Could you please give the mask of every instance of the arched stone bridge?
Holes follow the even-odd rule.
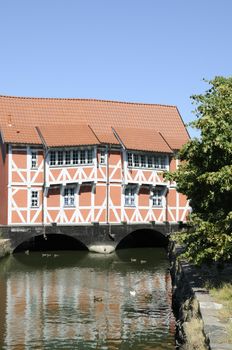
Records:
[[[157,240],[160,235],[166,238],[173,232],[181,229],[182,224],[171,224],[167,222],[165,223],[159,224],[153,223],[141,224],[132,224],[128,223],[114,224],[101,224],[95,223],[87,225],[83,225],[67,226],[55,225],[40,227],[42,226],[14,226],[8,227],[4,226],[0,227],[0,231],[1,237],[10,239],[12,251],[13,251],[24,242],[29,240],[37,236],[44,236],[45,240],[50,234],[65,235],[71,237],[77,240],[85,246],[91,251],[102,253],[110,253],[115,250],[121,241],[129,235],[138,231],[142,234],[148,234],[157,235]]]

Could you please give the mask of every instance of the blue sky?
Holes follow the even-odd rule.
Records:
[[[0,55],[0,94],[22,96],[91,98],[167,104],[177,105],[186,124],[194,118],[190,95],[207,90],[207,84],[203,83],[202,78],[212,79],[215,75],[231,76],[232,52],[231,38],[232,34],[232,0],[85,0],[0,0],[0,30],[1,34]],[[192,136],[197,135],[194,131],[190,130]]]

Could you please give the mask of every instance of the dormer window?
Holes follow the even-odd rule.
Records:
[[[127,156],[128,166],[129,167],[141,168],[150,169],[159,169],[164,170],[168,169],[168,155],[151,154],[147,153],[137,152],[128,152]]]
[[[82,149],[72,149],[63,151],[63,150],[50,151],[50,156],[49,165],[52,166],[60,166],[65,165],[65,166],[85,164],[85,165],[89,164],[93,164],[93,149],[91,148],[84,149],[80,148]]]

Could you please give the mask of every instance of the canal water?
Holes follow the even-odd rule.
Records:
[[[165,249],[160,248],[121,249],[112,254],[104,256],[83,251],[58,251],[46,252],[18,253],[2,260],[0,266],[0,348],[17,350],[46,349],[114,350],[118,349],[125,350],[133,349],[154,350],[170,350],[175,348],[174,340],[175,322],[171,308],[171,282]]]

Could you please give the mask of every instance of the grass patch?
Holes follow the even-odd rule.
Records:
[[[204,350],[209,348],[205,346],[207,345],[205,343],[205,338],[202,332],[203,327],[203,323],[201,319],[196,318],[192,318],[189,322],[184,323],[184,331],[186,335],[187,339],[184,349],[189,350]]]
[[[232,284],[230,283],[226,283],[216,288],[209,288],[209,291],[214,300],[223,305],[222,309],[218,311],[219,318],[224,322],[227,323],[226,328],[227,328],[228,338],[228,342],[232,344]]]

